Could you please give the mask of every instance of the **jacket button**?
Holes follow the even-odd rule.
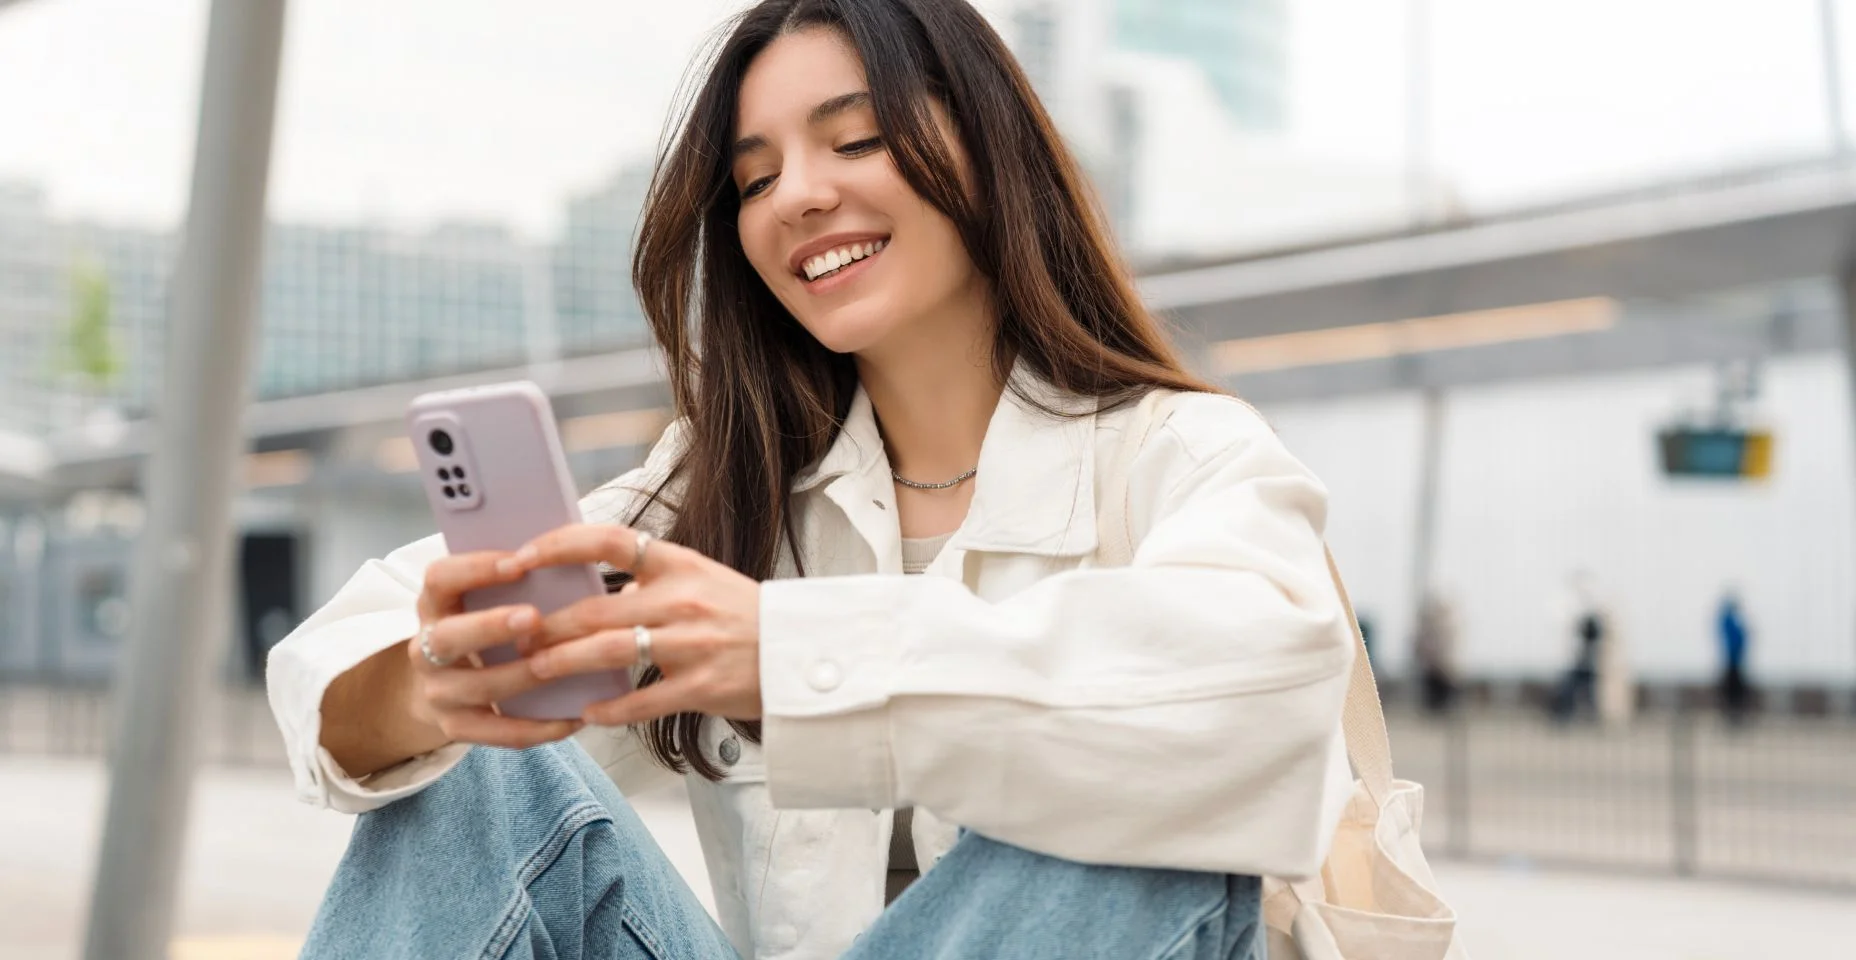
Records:
[[[829,692],[837,688],[842,682],[842,671],[835,662],[828,660],[822,660],[813,665],[808,672],[807,682],[817,692]]]
[[[740,744],[737,738],[731,736],[720,742],[718,750],[720,758],[724,765],[732,766],[738,762],[741,752]]]

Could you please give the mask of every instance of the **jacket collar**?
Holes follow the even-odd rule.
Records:
[[[950,548],[1060,556],[1081,556],[1096,550],[1095,457],[1096,399],[1063,392],[1018,363],[988,425],[980,455],[974,495],[967,518],[950,543]],[[894,501],[890,469],[869,397],[860,384],[838,436],[822,459],[796,476],[793,491],[799,494],[824,484],[826,494],[849,509]],[[1053,409],[1077,416],[1056,419],[1025,400],[1021,393]]]

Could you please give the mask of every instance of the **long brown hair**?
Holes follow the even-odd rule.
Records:
[[[737,99],[743,77],[754,58],[782,34],[814,27],[836,29],[862,59],[882,141],[905,182],[955,224],[968,254],[994,291],[999,321],[991,361],[1002,384],[1015,362],[1069,393],[1100,398],[1103,409],[1122,404],[1156,386],[1197,392],[1214,389],[1185,372],[1160,326],[1143,306],[1081,173],[1005,43],[965,0],[766,0],[741,14],[688,107],[679,133],[661,153],[642,217],[632,270],[645,315],[665,355],[676,411],[685,420],[683,456],[652,500],[675,488],[670,538],[761,581],[773,577],[781,546],[797,543],[788,491],[797,472],[822,458],[842,427],[858,383],[852,357],[827,351],[782,307],[749,264],[737,234],[738,199],[728,146],[736,140]],[[645,734],[655,759],[674,770],[722,777],[697,747],[701,715],[684,714],[652,722]],[[965,177],[932,121],[930,97],[946,108],[971,164]],[[758,742],[760,724],[730,720],[736,731]],[[1022,392],[1021,398],[1056,417],[1064,415]]]

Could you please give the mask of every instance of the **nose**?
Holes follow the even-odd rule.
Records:
[[[787,224],[798,224],[807,214],[830,211],[839,203],[838,191],[824,166],[802,158],[793,158],[784,165],[773,187],[771,199],[776,215]]]

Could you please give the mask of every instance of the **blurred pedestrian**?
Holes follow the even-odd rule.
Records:
[[[270,656],[270,692],[302,796],[363,816],[302,956],[791,958],[1261,956],[1261,875],[1317,876],[1351,786],[1339,723],[1354,639],[1321,544],[1326,494],[1255,412],[1187,372],[1117,253],[1080,170],[1001,38],[964,0],[766,0],[735,18],[652,181],[632,268],[680,416],[640,466],[587,497],[584,523],[545,533],[519,551],[454,554],[432,537],[369,564]],[[624,797],[683,777],[714,890],[718,929],[644,829]],[[597,563],[614,570],[613,591],[551,612],[522,605],[467,612],[463,600],[553,565]],[[557,679],[627,670],[639,689],[562,721],[507,717],[494,704]],[[480,667],[472,656],[514,644],[516,659]]]
[[[1418,670],[1422,704],[1427,713],[1444,714],[1454,706],[1457,695],[1456,660],[1457,624],[1453,606],[1441,594],[1431,593],[1421,605],[1414,642],[1414,659]]]
[[[1743,723],[1750,715],[1753,697],[1746,673],[1746,663],[1750,636],[1737,591],[1730,586],[1723,595],[1717,617],[1717,630],[1720,642],[1722,671],[1719,687],[1719,700],[1724,718],[1730,723],[1736,725]]]
[[[1604,601],[1595,576],[1585,569],[1576,569],[1566,582],[1564,614],[1572,640],[1572,661],[1555,688],[1549,703],[1549,714],[1558,722],[1570,722],[1583,716],[1598,719],[1610,726],[1623,726],[1633,717],[1636,704],[1636,687],[1616,617]]]
[[[1564,673],[1551,701],[1550,712],[1555,720],[1563,723],[1572,721],[1588,711],[1595,716],[1597,711],[1596,687],[1600,648],[1604,638],[1605,624],[1601,613],[1594,608],[1583,612],[1577,620],[1574,628],[1576,643],[1573,662]]]

